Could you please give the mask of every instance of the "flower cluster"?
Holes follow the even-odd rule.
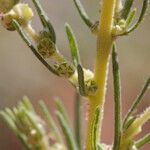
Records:
[[[101,6],[101,19],[93,23],[90,19],[80,1],[81,0],[73,0],[74,3],[80,16],[84,22],[89,28],[92,33],[97,36],[97,43],[96,58],[94,72],[84,68],[80,59],[78,44],[74,34],[69,24],[66,23],[65,27],[71,52],[72,61],[69,61],[62,55],[60,50],[57,45],[57,40],[54,28],[45,12],[39,2],[39,0],[32,0],[38,15],[42,24],[42,28],[39,32],[35,30],[32,24],[32,20],[34,15],[32,9],[27,5],[29,4],[22,3],[18,0],[0,0],[0,16],[3,26],[10,31],[17,31],[23,40],[34,54],[43,64],[51,72],[60,77],[67,79],[77,90],[74,108],[75,108],[75,138],[70,125],[67,114],[61,102],[57,98],[56,105],[56,115],[64,137],[62,137],[56,124],[44,103],[40,101],[40,106],[43,116],[43,120],[39,117],[26,97],[15,107],[12,110],[7,108],[3,111],[0,111],[0,115],[6,122],[14,132],[21,142],[26,150],[80,150],[82,149],[80,125],[80,95],[86,97],[89,103],[86,142],[85,150],[135,150],[141,148],[142,146],[150,141],[150,134],[148,134],[138,141],[133,138],[142,131],[142,127],[150,118],[150,106],[144,112],[139,115],[135,115],[134,112],[140,103],[150,84],[150,79],[149,77],[140,93],[134,101],[123,121],[121,109],[122,106],[121,101],[121,90],[120,73],[116,47],[115,44],[116,37],[128,34],[136,29],[142,21],[145,15],[148,5],[149,0],[143,0],[142,10],[139,17],[135,23],[132,22],[135,17],[136,9],[132,8],[134,0],[125,0],[124,5],[121,0],[103,0]],[[101,132],[101,122],[103,118],[103,112],[104,106],[109,65],[109,57],[112,49],[112,69],[114,93],[114,139],[113,144],[109,146],[99,142],[100,134],[97,132]],[[47,131],[45,122],[46,122],[51,131]],[[63,141],[65,138],[65,145]]]
[[[78,54],[77,53],[75,58],[73,55],[77,52],[73,52],[72,42],[76,47],[76,51],[77,51],[77,43],[72,31],[71,27],[67,24],[66,27],[66,31],[70,45],[74,62],[72,63],[65,59],[58,49],[57,45],[56,44],[56,37],[54,29],[47,16],[43,10],[40,4],[37,0],[33,0],[33,2],[43,25],[43,29],[39,32],[36,32],[32,26],[33,11],[32,10],[28,5],[28,4],[23,3],[19,3],[19,1],[9,0],[9,2],[5,1],[5,5],[4,6],[4,2],[1,2],[0,8],[2,14],[1,19],[1,21],[5,28],[12,31],[17,30],[26,42],[30,48],[32,44],[32,51],[38,55],[39,60],[43,62],[47,68],[57,75],[61,77],[66,77],[64,78],[68,79],[78,90],[80,86],[80,82],[78,82],[78,77],[81,73],[78,73],[77,66],[81,64],[80,63]],[[90,95],[95,93],[97,88],[96,84],[93,79],[93,72],[90,79],[89,77],[87,81],[83,79],[82,83],[83,81],[85,85],[86,94],[83,95],[85,96]],[[88,75],[86,69],[82,69],[84,78],[86,79]],[[54,64],[51,65],[46,62],[46,59],[51,59]],[[27,38],[30,37],[30,39]],[[5,11],[4,9],[5,6]]]
[[[0,113],[6,122],[14,132],[24,146],[28,149],[40,149],[44,147],[45,147],[45,150],[48,149],[49,149],[49,142],[47,131],[45,131],[45,127],[44,122],[36,113],[27,97],[24,97],[22,101],[22,102],[19,103],[18,106],[13,108],[13,110],[7,108],[5,111],[3,111]]]
[[[144,18],[146,11],[147,10],[149,1],[147,0],[143,0],[142,11],[141,9],[140,15],[138,19],[134,24],[133,21],[135,18],[137,8],[136,10],[136,8],[132,8],[134,0],[126,0],[123,6],[122,5],[122,4],[121,5],[120,9],[118,9],[115,13],[115,17],[114,24],[112,32],[113,36],[127,35],[128,34],[136,29],[137,29],[137,28],[140,24]],[[121,4],[122,2],[120,1]]]

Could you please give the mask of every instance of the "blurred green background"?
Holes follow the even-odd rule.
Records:
[[[51,112],[54,114],[54,97],[57,96],[61,98],[65,105],[71,119],[72,127],[73,125],[73,107],[74,103],[73,99],[74,95],[74,90],[70,84],[63,79],[55,76],[49,72],[45,68],[35,57],[20,38],[16,32],[11,32],[7,31],[0,25],[0,109],[4,109],[6,107],[11,107],[17,104],[17,103],[25,94],[31,99],[33,104],[37,107],[38,100],[43,99],[47,104]],[[150,74],[150,8],[147,15],[141,26],[133,33],[126,37],[122,37],[117,41],[121,71],[122,85],[123,115],[125,113],[140,90],[144,82]],[[66,58],[70,60],[70,54],[69,47],[64,28],[64,24],[67,22],[71,25],[76,35],[79,45],[82,62],[86,68],[90,68],[92,71],[94,62],[96,38],[92,35],[80,18],[73,4],[73,0],[40,0],[56,30],[57,38],[57,44],[61,52]],[[110,71],[106,104],[102,138],[103,142],[110,144],[113,136],[113,118],[112,114],[113,110],[113,94],[112,81],[111,66]],[[0,119],[0,150],[17,150],[21,148],[15,137]],[[93,21],[97,20],[99,16],[99,0],[81,0]],[[150,104],[150,92],[147,93],[143,101],[138,110],[140,112]],[[35,12],[33,24],[37,31],[41,30],[41,25]],[[82,121],[83,127],[86,123],[85,116],[85,110],[87,106],[86,100],[83,99],[82,114],[83,118]],[[150,131],[150,121],[144,127],[143,133]],[[135,4],[136,7],[141,8],[142,0],[138,0]],[[142,150],[150,150],[150,145],[146,145]],[[26,2],[32,5],[30,0],[23,0]]]

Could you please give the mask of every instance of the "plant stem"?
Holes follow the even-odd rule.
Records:
[[[103,116],[103,112],[104,108],[103,108],[105,100],[106,87],[108,71],[110,51],[112,45],[112,41],[113,41],[111,32],[112,30],[113,19],[115,6],[115,0],[104,0],[102,1],[101,14],[100,18],[99,31],[97,37],[97,50],[96,54],[95,71],[94,77],[98,87],[96,95],[89,97],[89,110],[87,135],[86,142],[86,150],[92,150],[91,145],[92,147],[92,135],[91,137],[92,130],[92,126],[94,119],[95,110],[99,105],[101,109],[99,123],[99,130],[101,130],[101,124]],[[99,141],[101,134],[100,136],[101,132],[102,131],[98,132],[97,138]]]
[[[35,30],[32,28],[31,24],[27,24],[26,26],[23,26],[23,28],[28,36],[31,37],[32,40],[36,42],[37,41],[39,40],[39,37]]]

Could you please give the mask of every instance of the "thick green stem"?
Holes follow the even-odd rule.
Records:
[[[86,142],[86,150],[92,150],[91,145],[92,147],[92,135],[91,137],[92,129],[92,125],[94,118],[95,110],[99,105],[101,109],[99,123],[99,130],[101,130],[101,124],[103,116],[103,112],[104,108],[103,108],[105,100],[106,87],[108,71],[110,50],[112,45],[112,36],[111,32],[112,30],[113,20],[115,5],[116,0],[104,0],[102,1],[101,14],[100,19],[99,32],[97,36],[97,50],[96,54],[95,71],[95,80],[97,84],[98,87],[97,92],[95,96],[89,97],[89,110],[87,135]],[[97,138],[99,141],[100,137],[101,131],[99,131],[97,137],[99,138]]]

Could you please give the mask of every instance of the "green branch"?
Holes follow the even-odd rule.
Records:
[[[23,40],[31,50],[34,54],[41,62],[48,70],[56,75],[58,75],[58,74],[55,70],[55,69],[50,66],[44,59],[37,51],[28,39],[26,35],[24,33],[21,26],[20,26],[16,20],[15,21],[14,19],[13,24],[19,34]]]

